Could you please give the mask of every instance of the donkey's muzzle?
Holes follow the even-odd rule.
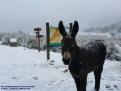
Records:
[[[63,58],[62,60],[65,65],[69,65],[70,61],[70,59],[65,59]]]
[[[66,52],[63,52],[62,57],[63,55],[63,59],[62,60],[65,65],[68,65],[70,61],[71,57],[69,52],[68,51],[64,51]]]
[[[71,57],[70,52],[66,51],[63,53],[63,58],[67,60],[71,58],[69,57]]]

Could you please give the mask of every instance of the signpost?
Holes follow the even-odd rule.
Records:
[[[50,46],[54,47],[52,46],[56,47],[57,46],[61,46],[61,41],[62,37],[60,33],[58,28],[56,27],[50,27],[50,41],[49,46]]]
[[[50,41],[50,34],[49,23],[46,23],[46,42],[47,54],[47,60],[51,59],[50,58],[50,53],[49,49],[50,49],[49,45]]]
[[[73,27],[73,23],[69,23],[70,27],[69,30],[71,31],[69,31],[71,35]]]
[[[41,28],[34,28],[35,34],[36,32],[37,44],[37,48],[40,53],[40,36],[41,38],[40,34]]]

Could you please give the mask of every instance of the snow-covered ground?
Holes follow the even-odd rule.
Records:
[[[51,57],[50,61],[55,61],[50,63],[46,59],[46,52],[38,52],[37,50],[33,50],[25,49],[22,47],[14,47],[4,46],[0,45],[0,87],[1,85],[0,91],[76,91],[75,83],[74,82],[69,72],[64,73],[65,68],[66,68],[63,64],[61,60],[61,54],[59,53],[55,53],[51,52]],[[102,74],[101,82],[101,86],[100,91],[121,91],[121,62],[113,61],[106,60],[105,64],[104,65],[104,70]],[[89,73],[88,78],[87,87],[87,91],[93,91],[94,83],[94,78],[93,73]],[[26,86],[30,86],[30,89],[17,89],[17,85],[19,87]],[[14,85],[16,89],[11,89],[9,89],[13,87],[14,88]]]

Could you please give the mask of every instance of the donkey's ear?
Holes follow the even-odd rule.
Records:
[[[60,34],[64,37],[67,35],[65,28],[62,21],[60,21],[58,26]]]
[[[74,21],[74,23],[72,31],[71,36],[75,38],[75,37],[77,34],[79,29],[79,25],[77,21]]]

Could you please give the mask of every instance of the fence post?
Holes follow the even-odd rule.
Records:
[[[47,21],[46,26],[46,42],[47,54],[47,60],[51,59],[50,58],[50,49],[49,51],[50,47],[49,49],[50,38],[50,34],[49,23]]]

